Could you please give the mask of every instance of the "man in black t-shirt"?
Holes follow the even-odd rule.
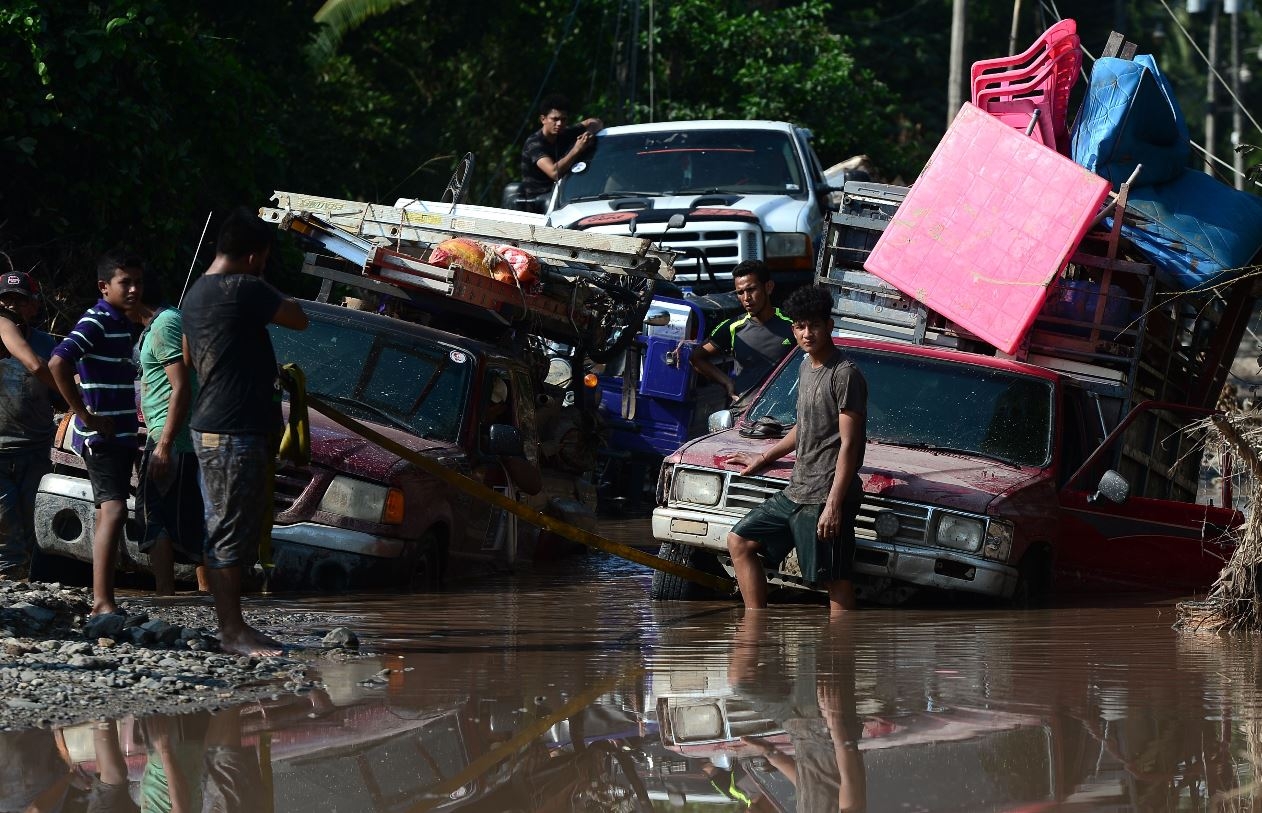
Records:
[[[279,654],[279,643],[244,623],[240,604],[242,568],[253,563],[270,511],[268,482],[282,424],[278,371],[267,324],[303,331],[309,321],[298,302],[279,293],[261,278],[275,232],[245,207],[235,210],[220,229],[214,263],[190,289],[183,303],[184,362],[193,368],[201,385],[189,422],[201,470],[207,518],[205,560],[220,627],[221,646],[225,651],[247,655]]]
[[[569,102],[563,96],[553,95],[544,99],[540,107],[541,129],[530,136],[523,147],[521,162],[522,183],[520,197],[533,198],[549,193],[554,183],[565,176],[592,142],[594,135],[604,127],[602,120],[591,118],[585,119],[579,124],[566,128],[569,118]]]

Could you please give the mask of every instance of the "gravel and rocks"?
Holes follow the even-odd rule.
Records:
[[[147,610],[90,617],[90,593],[86,589],[52,584],[17,582],[0,578],[0,730],[70,725],[81,722],[135,715],[182,713],[239,704],[287,692],[302,692],[320,685],[312,667],[317,658],[343,660],[361,657],[357,635],[344,625],[331,629],[328,614],[284,612],[280,624],[246,614],[247,621],[299,649],[285,656],[257,658],[224,653],[211,630],[216,622],[210,600],[152,607]]]

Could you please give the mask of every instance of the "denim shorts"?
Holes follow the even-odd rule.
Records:
[[[126,501],[130,495],[132,475],[138,453],[133,448],[107,445],[85,447],[84,459],[93,491],[95,507],[100,508],[105,502],[116,501]]]
[[[796,548],[803,578],[812,584],[819,585],[838,580],[849,580],[852,575],[855,540],[854,525],[860,506],[858,500],[843,503],[840,535],[834,540],[820,540],[816,532],[822,504],[797,504],[780,492],[755,508],[739,521],[732,531],[736,535],[759,543],[761,554],[769,566],[776,567]]]
[[[190,452],[174,453],[171,459],[171,471],[165,482],[160,483],[150,476],[148,462],[153,449],[146,449],[141,459],[141,476],[137,494],[137,514],[144,528],[139,546],[142,553],[149,553],[158,539],[165,536],[171,540],[176,562],[200,565],[203,559],[205,536],[205,508],[199,482],[199,468],[196,455]]]
[[[272,516],[272,479],[274,475],[273,444],[265,434],[218,434],[193,431],[192,436],[199,463],[206,527],[205,562],[209,568],[250,567],[255,563],[263,534],[270,531]]]

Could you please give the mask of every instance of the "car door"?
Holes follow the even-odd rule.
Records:
[[[515,395],[516,387],[510,372],[505,367],[491,366],[486,369],[480,394],[478,446],[479,460],[475,475],[483,484],[511,499],[518,500],[518,493],[508,471],[496,456],[490,454],[488,446],[490,425],[497,424],[520,425],[518,414],[520,406]],[[510,565],[517,558],[518,538],[517,517],[501,508],[486,505],[483,510],[474,510],[470,530],[476,537],[476,550]]]
[[[1062,530],[1055,556],[1058,587],[1141,589],[1201,591],[1208,590],[1233,548],[1228,531],[1240,525],[1244,517],[1231,507],[1228,463],[1206,453],[1204,420],[1210,411],[1182,405],[1148,402],[1136,406],[1061,489]],[[1129,497],[1118,503],[1095,495],[1101,479],[1109,469],[1119,473],[1130,485]]]

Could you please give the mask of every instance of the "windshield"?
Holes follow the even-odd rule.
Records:
[[[806,195],[801,166],[789,134],[770,130],[735,129],[731,130],[696,130],[599,136],[580,170],[577,165],[561,183],[559,206],[584,199],[616,198],[628,196],[719,193],[787,195],[804,199]]]
[[[308,330],[300,332],[270,327],[278,363],[296,362],[306,374],[309,394],[328,399],[332,405],[355,418],[392,426],[422,437],[456,442],[469,386],[471,364],[466,353],[366,325],[327,320],[313,313]]]
[[[1053,389],[1048,381],[984,367],[894,353],[846,348],[844,352],[856,363],[866,379],[869,391],[867,433],[869,441],[898,445],[960,451],[1023,466],[1045,466],[1050,461]],[[790,360],[771,381],[743,419],[748,422],[768,415],[787,425],[795,422],[800,350],[795,350]]]

